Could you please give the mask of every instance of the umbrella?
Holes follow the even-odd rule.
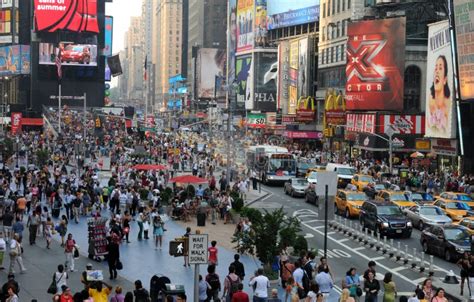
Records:
[[[180,176],[170,179],[169,182],[174,183],[182,183],[193,184],[206,183],[208,182],[207,179],[206,179],[191,175],[184,175]]]
[[[132,169],[137,170],[167,170],[167,167],[163,165],[155,164],[138,164],[134,166],[133,165]]]
[[[409,156],[412,158],[424,158],[424,154],[423,154],[420,152],[417,151],[413,153]]]

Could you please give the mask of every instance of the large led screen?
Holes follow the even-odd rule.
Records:
[[[270,30],[285,27],[315,22],[319,19],[319,10],[320,12],[319,0],[300,0],[296,1],[292,0],[267,0],[267,28]]]
[[[0,76],[4,76],[22,74],[30,74],[30,46],[26,45],[15,45],[13,46],[6,46],[0,47]]]
[[[346,74],[347,78],[346,89],[347,110],[402,110],[403,108],[405,51],[406,18],[391,18],[379,20],[351,22],[348,27],[347,57]]]
[[[264,52],[266,53],[256,52],[255,55],[255,71],[254,102],[253,109],[262,111],[263,112],[276,112],[277,95],[276,97],[278,82],[278,52]]]
[[[474,100],[474,22],[474,4],[472,0],[454,0],[454,8],[456,32],[457,48],[457,56],[459,68],[459,88],[462,100]]]
[[[113,36],[113,17],[111,16],[105,16],[105,32],[104,30],[105,36],[105,44],[103,54],[108,57],[108,56],[112,56]]]
[[[209,48],[199,48],[198,63],[198,75],[199,75],[197,83],[198,87],[198,98],[204,98],[225,97],[225,91],[221,84],[219,88],[219,82],[225,77],[226,55],[225,50]]]
[[[97,0],[34,0],[34,6],[36,31],[40,31],[55,32],[61,30],[66,30],[78,32],[91,32],[98,33],[99,29],[97,17]]]
[[[83,66],[97,66],[97,45],[85,44],[76,44],[64,42],[59,43],[60,55],[62,65]],[[56,60],[57,47],[55,44],[47,43],[39,43],[39,64],[46,65],[56,65]]]
[[[436,138],[451,138],[455,137],[454,110],[454,104],[453,99],[454,93],[452,60],[451,49],[451,41],[449,27],[449,23],[447,20],[429,25],[426,88],[426,105],[425,109],[426,115],[426,136]]]

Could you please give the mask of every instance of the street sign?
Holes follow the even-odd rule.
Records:
[[[189,235],[189,264],[208,264],[208,234],[196,234],[194,235]]]
[[[184,241],[170,241],[169,250],[169,254],[172,256],[177,257],[184,256],[185,248],[185,246]]]
[[[331,171],[326,171],[324,172],[318,172],[317,176],[317,180],[316,191],[317,196],[325,196],[325,190],[326,184],[328,187],[328,196],[335,196],[337,191],[337,172]]]

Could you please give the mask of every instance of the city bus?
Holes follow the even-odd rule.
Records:
[[[247,164],[250,170],[257,174],[257,178],[263,183],[267,184],[268,183],[282,184],[292,178],[296,177],[297,167],[297,162],[294,156],[289,152],[287,148],[268,145],[258,145],[256,146],[249,146],[247,153]]]

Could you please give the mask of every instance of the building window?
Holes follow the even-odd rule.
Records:
[[[421,71],[419,67],[413,65],[405,68],[404,79],[404,110],[408,112],[416,113],[420,112],[420,108],[421,82]]]
[[[322,41],[325,41],[326,35],[325,29],[326,30],[325,26],[323,26],[322,29]]]
[[[341,0],[337,0],[337,13],[340,13],[341,3],[340,4]]]
[[[345,36],[345,32],[346,20],[342,20],[341,32],[341,36]]]
[[[337,23],[337,30],[336,37],[339,38],[340,36],[340,29],[341,23],[339,20]]]
[[[334,63],[334,57],[335,51],[334,47],[331,47],[331,56],[330,63]]]
[[[323,18],[327,17],[326,16],[326,3],[323,3]]]
[[[330,30],[331,26],[328,26],[327,29],[327,39],[330,40],[331,38],[331,34]]]
[[[336,5],[335,1],[336,3],[336,0],[333,0],[332,3],[332,15],[336,14],[335,13]]]
[[[345,11],[345,4],[346,0],[342,0],[342,11]]]
[[[328,8],[327,14],[328,18],[331,14],[331,2],[332,1],[330,0],[328,2],[328,7],[327,10]],[[332,0],[333,2],[334,1],[336,0]]]
[[[347,0],[347,8],[350,9],[351,7],[351,0]]]
[[[334,27],[336,26],[332,26],[331,32],[332,31],[331,35],[332,39],[335,39],[336,35],[336,29]]]

